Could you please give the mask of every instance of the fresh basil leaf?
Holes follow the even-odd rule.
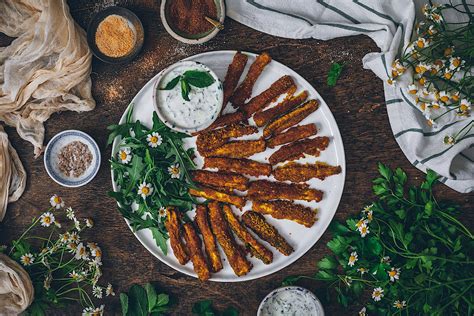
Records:
[[[148,304],[148,312],[151,312],[155,306],[157,302],[157,294],[153,285],[149,283],[148,283],[143,286],[146,292]]]
[[[128,315],[129,303],[129,299],[126,293],[120,293],[120,304],[121,302],[122,315],[124,316]]]
[[[178,76],[176,77],[167,83],[165,87],[163,88],[160,89],[162,90],[170,90],[174,88],[178,83],[181,79],[182,77],[180,76]]]
[[[144,288],[140,286],[135,284],[130,289],[128,294],[129,298],[129,311],[131,315],[138,316],[148,316],[148,308],[147,294]]]
[[[183,76],[186,82],[195,87],[202,88],[208,87],[208,86],[212,85],[215,81],[215,80],[209,72],[205,71],[189,70],[184,73]]]
[[[181,79],[181,94],[183,99],[187,101],[190,101],[189,94],[191,88],[190,87],[189,83],[183,79],[182,81]]]
[[[343,64],[340,64],[336,62],[334,63],[332,63],[330,69],[328,73],[327,80],[327,84],[330,88],[331,87],[335,86],[338,79],[343,69]]]

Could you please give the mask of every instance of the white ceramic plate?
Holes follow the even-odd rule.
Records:
[[[212,275],[210,281],[225,282],[236,282],[256,279],[276,272],[291,264],[306,253],[320,238],[330,223],[336,211],[342,195],[345,178],[345,160],[343,144],[340,133],[335,120],[327,105],[318,93],[306,80],[291,69],[276,61],[272,61],[265,69],[256,83],[253,90],[253,96],[257,95],[266,89],[275,81],[283,75],[291,75],[298,87],[298,91],[308,90],[310,98],[314,98],[320,101],[320,108],[299,124],[316,123],[319,136],[329,136],[331,145],[317,158],[311,157],[300,159],[299,162],[311,162],[320,161],[341,166],[342,172],[338,175],[331,176],[322,181],[318,179],[313,179],[308,182],[311,187],[324,191],[324,196],[322,201],[318,203],[314,202],[296,201],[298,203],[318,209],[318,220],[313,227],[308,228],[287,220],[278,220],[265,215],[267,221],[276,227],[282,235],[294,248],[295,252],[288,257],[283,255],[267,244],[263,242],[275,254],[272,264],[266,265],[256,258],[249,258],[253,265],[253,269],[245,276],[237,277],[225,259],[224,264],[224,269]],[[178,263],[169,245],[166,257],[160,250],[153,239],[149,229],[136,232],[135,235],[145,248],[160,260],[174,269],[191,276],[198,277],[195,273],[191,262],[183,266]],[[151,126],[153,109],[153,91],[154,81],[158,78],[159,74],[147,83],[134,98],[132,102],[134,105],[133,120],[139,120],[147,126]],[[203,63],[213,70],[222,81],[236,51],[213,51],[192,56],[185,59]],[[265,160],[278,148],[254,155],[250,158],[262,162],[269,162]],[[255,59],[256,54],[246,53],[250,56],[241,80],[243,80],[250,65]],[[195,137],[186,140],[185,145],[191,147],[195,147]],[[203,159],[197,154],[195,161],[200,168],[203,164]],[[117,153],[118,139],[113,144],[113,154]],[[121,118],[120,123],[124,123],[128,109]],[[244,210],[249,210],[252,203],[248,202]],[[114,182],[112,188],[117,189]],[[222,259],[226,256],[221,252]],[[193,214],[189,213],[192,219]],[[254,134],[252,138],[257,138]],[[225,109],[229,110],[230,106]]]

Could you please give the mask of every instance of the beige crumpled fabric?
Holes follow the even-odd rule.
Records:
[[[34,289],[30,278],[27,272],[17,263],[4,254],[0,254],[0,315],[17,315],[24,311],[32,303],[34,296]]]
[[[11,202],[17,201],[24,191],[26,183],[26,173],[16,151],[9,142],[8,137],[1,125],[0,127],[0,201],[0,222],[3,220],[8,203]]]
[[[55,112],[69,110],[80,112],[91,110],[96,106],[91,94],[91,82],[90,77],[92,56],[87,43],[85,33],[74,21],[71,16],[65,0],[0,0],[0,31],[11,37],[17,38],[8,47],[0,47],[0,119],[7,124],[16,128],[20,136],[34,145],[35,156],[41,154],[44,137],[44,128],[43,123]]]

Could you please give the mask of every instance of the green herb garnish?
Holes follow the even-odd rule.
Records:
[[[213,84],[215,80],[207,71],[189,70],[180,75],[176,77],[166,84],[166,86],[161,90],[170,90],[176,87],[176,86],[180,81],[181,93],[183,100],[190,101],[189,97],[189,93],[191,90],[191,86],[198,88],[204,88],[209,86]]]
[[[344,62],[342,65],[336,62],[334,63],[332,63],[330,69],[328,73],[327,80],[327,84],[330,88],[331,87],[335,86],[338,79],[339,78],[344,66]]]
[[[183,149],[183,139],[190,136],[173,131],[160,121],[156,113],[153,113],[153,125],[150,130],[138,121],[134,122],[131,121],[133,106],[131,106],[125,124],[108,126],[110,132],[108,144],[112,143],[116,137],[120,136],[121,140],[118,153],[110,161],[115,181],[118,187],[118,191],[109,192],[110,196],[117,200],[120,212],[130,223],[134,231],[148,228],[160,249],[166,255],[168,234],[164,226],[165,208],[169,206],[174,206],[185,212],[192,209],[195,199],[188,194],[188,189],[194,185],[188,172],[196,167],[192,159],[194,155],[193,149]],[[148,189],[141,189],[144,185]]]
[[[195,303],[192,308],[192,313],[201,316],[238,316],[239,314],[238,310],[235,308],[231,306],[227,307],[223,312],[219,312],[214,309],[212,305],[212,301],[210,300],[204,300]]]
[[[120,293],[120,301],[122,309],[122,316],[137,316],[160,315],[164,315],[169,310],[170,300],[169,295],[162,293],[158,294],[155,288],[152,284],[148,283],[143,286],[133,284],[128,293]]]
[[[378,199],[364,208],[360,215],[347,220],[345,224],[335,221],[330,225],[334,237],[326,244],[333,254],[326,256],[318,262],[319,271],[313,276],[300,276],[287,278],[283,284],[292,284],[302,277],[329,282],[328,286],[336,292],[339,303],[345,306],[358,303],[367,298],[362,310],[371,315],[472,315],[474,311],[474,262],[471,257],[474,252],[474,235],[455,216],[459,211],[456,205],[436,199],[432,190],[438,176],[432,171],[427,171],[426,180],[418,187],[407,187],[407,175],[399,168],[394,171],[379,163],[379,172],[381,176],[373,180],[373,190]]]

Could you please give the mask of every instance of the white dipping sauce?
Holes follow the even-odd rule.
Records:
[[[280,315],[288,316],[292,315],[297,316],[303,315],[308,316],[323,316],[324,312],[321,304],[311,292],[301,287],[287,287],[278,289],[268,295],[261,304],[258,315],[261,316],[275,316]]]
[[[186,132],[195,132],[203,129],[209,126],[217,117],[221,109],[223,100],[223,93],[222,84],[206,65],[193,62],[184,62],[171,69],[160,79],[159,88],[156,92],[156,100],[158,109],[165,124],[173,128]],[[172,90],[161,90],[173,79],[189,70],[207,71],[214,77],[215,82],[208,87],[202,88],[191,86],[189,97],[190,101],[186,101],[182,96],[181,87],[181,81]]]

